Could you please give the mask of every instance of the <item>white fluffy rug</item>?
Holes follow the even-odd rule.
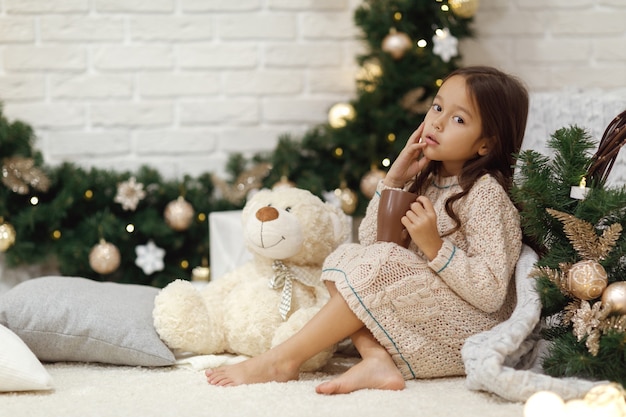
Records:
[[[315,394],[314,388],[318,383],[344,371],[356,359],[336,357],[322,372],[303,374],[298,382],[260,384],[226,388],[210,386],[206,383],[203,372],[190,366],[181,366],[165,368],[146,368],[77,363],[46,364],[46,368],[54,379],[55,391],[0,394],[0,416],[13,417],[44,416],[48,417],[149,416],[159,417],[230,416],[254,417],[273,416],[315,417],[328,416],[352,417],[419,416],[435,417],[439,416],[522,417],[524,404],[507,402],[493,395],[468,390],[465,386],[465,378],[449,378],[432,380],[408,381],[406,389],[400,392],[365,390],[345,395],[327,396]]]

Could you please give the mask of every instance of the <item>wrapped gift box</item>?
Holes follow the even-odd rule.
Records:
[[[209,217],[210,262],[210,268],[211,280],[218,279],[228,272],[243,264],[252,258],[252,254],[247,250],[244,240],[242,221],[242,210],[233,210],[231,211],[224,211],[210,212]]]

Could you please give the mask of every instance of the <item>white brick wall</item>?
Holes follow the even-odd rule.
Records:
[[[357,40],[358,31],[353,22],[353,11],[361,0],[0,0],[0,98],[9,119],[19,118],[34,126],[47,162],[74,161],[85,166],[135,170],[141,163],[156,166],[168,177],[211,171],[221,174],[229,154],[273,149],[281,133],[297,134],[325,120],[327,111],[333,103],[354,97],[355,58],[363,46]],[[475,20],[476,38],[461,43],[466,64],[492,64],[523,77],[533,92],[558,91],[569,88],[596,89],[603,91],[626,91],[626,0],[482,0]]]
[[[622,0],[482,0],[475,21],[478,37],[463,43],[463,50],[466,64],[489,63],[497,65],[503,69],[520,75],[534,91],[552,91],[564,88],[597,88],[612,90],[626,87],[626,1]]]

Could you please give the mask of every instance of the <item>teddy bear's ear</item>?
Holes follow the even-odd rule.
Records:
[[[327,202],[325,204],[327,208],[333,225],[334,236],[334,240],[335,246],[346,242],[351,232],[350,227],[350,223],[348,218],[346,214],[338,207]]]

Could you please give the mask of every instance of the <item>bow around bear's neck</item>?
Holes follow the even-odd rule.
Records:
[[[274,260],[272,263],[273,275],[269,282],[270,289],[278,290],[282,289],[281,300],[279,306],[279,311],[282,318],[286,320],[288,315],[291,310],[291,306],[293,287],[294,282],[299,282],[309,287],[314,288],[320,286],[320,275],[321,271],[316,267],[314,272],[312,268],[302,267],[304,266],[289,265],[280,260]]]

